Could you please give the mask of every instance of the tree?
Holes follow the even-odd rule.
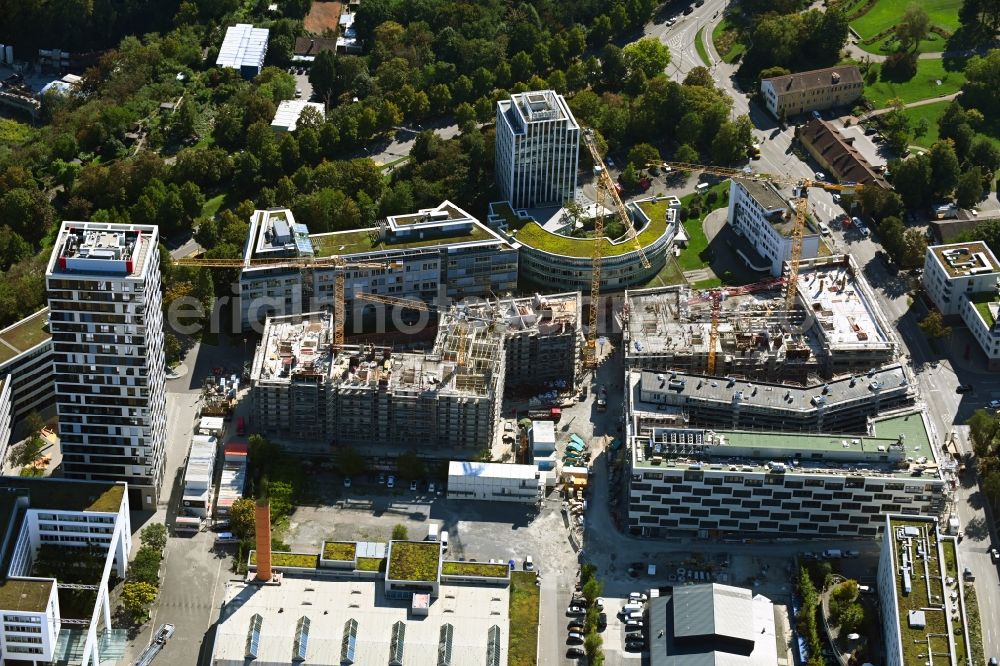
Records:
[[[977,409],[966,422],[970,429],[970,437],[975,455],[981,459],[988,457],[992,447],[1000,430],[1000,423],[997,418],[989,413],[984,409]]]
[[[594,664],[597,659],[603,660],[603,654],[601,649],[603,644],[603,640],[600,634],[596,632],[592,632],[586,635],[584,642],[584,646],[589,664]],[[601,655],[599,658],[597,655]]]
[[[930,20],[926,11],[919,4],[911,3],[906,9],[902,18],[895,26],[895,35],[903,48],[911,48],[915,52],[919,47],[919,43],[928,35],[930,27]]]
[[[907,160],[894,162],[890,166],[893,178],[893,185],[900,196],[904,205],[910,209],[920,208],[927,204],[931,195],[931,169],[929,155],[921,154]],[[863,199],[866,192],[874,188],[865,188],[861,191]]]
[[[950,195],[958,183],[960,172],[960,166],[953,142],[949,140],[937,141],[930,149],[931,183],[935,196],[942,197]]]
[[[159,571],[162,558],[160,551],[148,546],[144,545],[138,551],[133,561],[129,566],[127,578],[130,581],[148,583],[152,585],[159,585]]]
[[[915,228],[907,228],[903,236],[902,246],[899,258],[900,264],[905,268],[914,268],[922,266],[926,256],[927,246],[927,241],[925,233],[921,229]]]
[[[392,540],[408,540],[408,529],[405,525],[401,524],[395,524],[392,530]]]
[[[38,412],[33,410],[25,416],[23,427],[24,432],[30,435],[41,435],[41,432],[46,425],[44,420]]]
[[[625,190],[635,190],[639,185],[640,176],[634,164],[629,162],[621,173],[620,178],[621,184]]]
[[[593,606],[597,598],[601,596],[603,587],[600,581],[596,577],[592,577],[583,585],[582,592],[584,597],[587,601],[588,606]]]
[[[905,107],[901,99],[897,98],[889,102],[894,109],[881,117],[882,132],[890,146],[898,153],[904,152],[909,142],[911,134],[909,117],[905,114]]]
[[[973,167],[960,175],[956,189],[956,202],[960,208],[971,209],[982,199],[983,191],[983,181],[982,170],[978,167]]]
[[[635,165],[637,169],[643,169],[647,167],[651,164],[659,164],[661,161],[660,152],[653,146],[646,143],[638,143],[628,152],[628,162]]]
[[[699,159],[699,153],[691,144],[685,143],[678,148],[674,156],[676,161],[686,163],[698,163]]]
[[[948,337],[951,333],[951,327],[946,325],[940,311],[932,310],[918,325],[923,333],[928,337],[934,339]]]
[[[857,603],[851,603],[842,609],[839,615],[839,622],[840,628],[843,633],[852,633],[858,631],[863,625],[865,613],[863,607]]]
[[[746,115],[738,117],[736,121],[723,123],[711,144],[711,151],[713,159],[718,163],[724,165],[736,163],[744,160],[753,141],[752,126]]]
[[[146,582],[126,582],[122,589],[121,600],[122,607],[127,616],[135,623],[141,624],[148,619],[148,607],[156,600],[157,588]]]
[[[647,78],[651,78],[664,72],[671,59],[669,48],[656,38],[647,37],[631,43],[621,49],[625,65],[631,71],[641,71]]]
[[[147,546],[161,553],[167,544],[167,531],[165,525],[161,523],[152,523],[141,530],[140,534],[143,546]]]
[[[883,245],[890,255],[897,259],[902,251],[906,227],[898,217],[890,216],[881,221],[878,228],[882,241]]]
[[[254,537],[255,531],[255,511],[256,503],[252,498],[243,497],[234,501],[230,509],[229,517],[230,529],[236,537],[242,540],[248,540]]]

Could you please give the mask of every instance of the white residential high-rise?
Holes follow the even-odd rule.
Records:
[[[497,103],[496,155],[495,160],[497,183],[502,199],[509,201],[513,208],[528,208],[562,204],[575,196],[580,136],[580,128],[563,96],[551,90],[520,93]]]
[[[56,399],[65,477],[74,479],[128,481],[131,505],[137,510],[155,510],[163,474],[166,421],[164,343],[157,227],[85,222],[63,222],[46,273],[52,341]]]

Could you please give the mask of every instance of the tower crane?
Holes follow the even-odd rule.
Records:
[[[346,260],[339,256],[319,257],[307,257],[280,257],[260,259],[230,259],[220,258],[186,257],[173,260],[173,265],[200,268],[222,269],[267,268],[296,268],[300,269],[331,268],[335,269],[334,282],[334,343],[338,350],[344,345],[344,323],[345,315],[344,298],[345,282],[344,271],[351,269],[376,269],[383,270],[400,266],[401,262],[356,262]]]
[[[636,246],[642,266],[648,269],[651,265],[642,247],[629,214],[601,157],[597,147],[593,129],[587,128],[584,132],[584,142],[590,152],[594,164],[598,169],[599,177],[595,215],[594,243],[592,253],[592,276],[588,334],[585,349],[585,367],[596,368],[597,311],[599,302],[602,255],[602,245],[604,238],[604,220],[605,202],[610,198],[616,214],[626,230],[629,240]]]
[[[795,210],[791,237],[792,245],[789,260],[789,270],[782,279],[785,284],[785,314],[790,317],[794,307],[797,290],[797,281],[801,259],[808,202],[807,197],[807,188],[816,187],[829,191],[839,192],[844,191],[852,192],[862,188],[861,184],[837,184],[806,178],[793,178],[762,173],[750,172],[742,169],[677,162],[665,162],[670,168],[685,171],[698,171],[724,177],[741,177],[764,180],[775,184],[792,185],[798,188],[794,206]],[[707,368],[709,376],[715,374],[719,321],[721,314],[722,289],[715,289],[711,295],[712,310]]]

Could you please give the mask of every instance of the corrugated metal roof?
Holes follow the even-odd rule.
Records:
[[[264,28],[254,28],[252,24],[238,24],[228,28],[224,39],[219,51],[216,64],[219,66],[238,69],[245,66],[252,67],[262,67],[265,59],[268,44],[269,30]]]
[[[689,637],[711,635],[754,641],[751,631],[753,625],[752,592],[746,589],[716,584],[705,584],[675,588],[674,619],[676,637]]]

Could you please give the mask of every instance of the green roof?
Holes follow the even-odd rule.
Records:
[[[30,508],[91,512],[117,513],[123,501],[125,485],[121,484],[44,478],[6,477],[0,487],[6,489],[20,489],[30,494]]]
[[[385,566],[386,558],[364,557],[359,557],[357,560],[356,569],[359,571],[383,571]]]
[[[422,239],[405,242],[386,242],[377,238],[375,229],[365,229],[314,235],[310,236],[316,256],[321,257],[391,251],[493,240],[498,240],[486,228],[479,224],[474,223],[463,232],[428,236]]]
[[[926,457],[930,460],[935,460],[929,436],[925,427],[923,418],[919,412],[911,412],[887,418],[873,419],[873,431],[876,437],[894,440],[898,440],[900,434],[904,436],[906,456],[914,458]]]
[[[851,435],[837,434],[755,431],[733,431],[713,429],[716,433],[725,437],[727,445],[735,446],[786,449],[791,451],[816,452],[832,452],[844,450],[844,441],[852,442],[856,440],[860,442],[860,450],[877,450],[877,446],[897,443],[895,437],[864,437]]]
[[[46,608],[55,581],[51,579],[34,579],[30,580],[16,579],[8,579],[0,583],[0,610],[7,611],[44,612]]]
[[[969,298],[988,328],[992,328],[995,323],[996,319],[990,310],[989,305],[1000,301],[996,292],[980,292],[968,295]]]
[[[388,568],[388,579],[404,581],[436,581],[438,576],[438,566],[440,559],[440,542],[391,541]]]
[[[356,556],[356,550],[357,546],[355,542],[325,542],[323,548],[323,559],[334,561],[354,561]]]
[[[520,221],[510,226],[511,236],[524,245],[550,253],[574,257],[589,257],[593,255],[594,239],[574,238],[544,230],[534,219],[527,222]],[[638,234],[639,242],[644,248],[659,239],[666,231],[666,212],[669,206],[669,199],[663,198],[657,202],[645,201],[637,204],[651,220]],[[602,256],[606,257],[623,255],[635,251],[635,243],[627,238],[617,243],[613,243],[605,237],[602,242]],[[509,220],[506,210],[502,210],[504,205],[494,207],[494,212]]]
[[[508,564],[494,564],[473,562],[451,561],[446,561],[442,563],[442,575],[469,576],[474,576],[496,578],[506,578],[509,573],[509,568]]]
[[[48,317],[48,307],[16,323],[0,333],[0,364],[36,346],[40,343],[51,338],[47,325]]]
[[[272,567],[317,568],[319,563],[319,554],[297,553],[278,551],[272,551],[271,556],[271,563]],[[249,559],[251,565],[257,565],[256,550],[252,550]]]

